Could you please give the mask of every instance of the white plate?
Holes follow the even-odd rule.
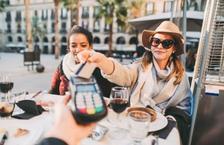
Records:
[[[158,112],[156,112],[157,114],[156,119],[152,122],[150,123],[149,132],[152,132],[157,131],[164,128],[168,123],[168,121],[166,117],[165,116]],[[99,122],[99,124],[103,125],[110,128],[111,127],[115,127],[113,126],[117,124],[117,117],[116,119],[117,114],[113,111],[111,110],[113,109],[108,109],[108,116],[106,118]],[[129,128],[127,121],[128,123],[127,116],[127,112],[125,111],[120,114],[120,119],[121,119],[118,124],[119,124],[119,127],[127,129]]]
[[[6,145],[32,145],[36,143],[41,137],[43,133],[44,129],[43,127],[36,125],[30,125],[33,124],[29,122],[29,123],[23,120],[20,120],[9,119],[5,120],[0,120],[0,128],[3,128],[8,131],[9,135],[9,137],[5,144]],[[14,135],[16,131],[18,128],[26,129],[29,130],[29,133],[26,135],[19,137],[14,137]]]
[[[157,112],[156,120],[154,120],[154,121],[150,123],[149,132],[158,131],[158,130],[162,129],[167,126],[168,122],[167,118],[163,115],[161,113]]]

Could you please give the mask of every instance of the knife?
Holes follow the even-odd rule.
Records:
[[[34,94],[31,98],[35,98],[36,97],[41,93],[42,93],[42,91],[38,91],[38,92]]]

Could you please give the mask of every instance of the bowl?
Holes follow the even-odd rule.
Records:
[[[151,122],[155,121],[157,116],[156,111],[152,109],[143,107],[131,107],[127,109],[127,113],[132,112],[136,112],[136,114],[141,115],[141,112],[145,112],[151,115]]]
[[[14,109],[14,104],[5,102],[0,102],[0,117],[6,117],[11,116]]]

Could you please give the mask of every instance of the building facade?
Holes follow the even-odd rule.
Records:
[[[18,51],[22,49],[26,48],[26,42],[25,11],[24,0],[7,0],[9,5],[6,7],[4,12],[0,13],[1,17],[0,27],[1,37],[0,48],[6,51]],[[41,49],[43,54],[54,53],[54,44],[55,40],[54,33],[54,5],[53,0],[30,0],[29,10],[32,27],[36,26],[42,30],[42,32],[32,32],[33,38],[33,47],[37,47]],[[99,11],[98,3],[94,0],[82,0],[79,9],[79,25],[86,28],[93,33],[94,39],[94,43],[93,47],[97,50],[108,50],[109,32],[108,33],[109,27],[105,23],[104,18],[100,19],[96,19],[96,15]],[[124,31],[118,27],[114,21],[113,50],[121,50],[134,51],[136,46],[137,39],[135,34]],[[71,27],[70,16],[70,12],[60,3],[59,18],[60,44],[61,48],[61,53],[64,54],[66,53],[67,43],[67,35]]]
[[[182,0],[146,0],[146,11],[144,16],[134,19],[128,21],[136,27],[141,30],[146,29],[155,29],[162,21],[166,20],[170,20],[179,25],[180,28],[183,32],[183,22],[184,12],[183,14],[184,8],[184,1]],[[205,7],[207,0],[187,0],[186,3],[186,15],[187,23],[186,27],[187,29],[186,36],[188,41],[186,42],[190,45],[193,45],[196,41],[198,42],[199,40],[201,28],[203,20],[203,18]]]
[[[26,47],[25,28],[24,0],[6,0],[9,4],[3,13],[0,13],[0,37],[2,38],[0,42],[0,48],[1,48],[7,51],[23,49]],[[136,10],[139,14],[135,16],[136,20],[147,26],[142,29],[141,26],[136,26],[137,29],[141,29],[140,32],[144,29],[154,29],[158,23],[164,20],[175,20],[182,28],[183,6],[183,0],[128,0],[137,2],[142,1],[143,3],[140,9],[138,7]],[[39,47],[43,53],[54,53],[55,38],[54,29],[54,5],[53,0],[30,0],[30,4],[29,8],[30,12],[30,18],[32,22],[32,26],[36,25],[46,33],[42,34],[38,33],[33,34],[33,47]],[[93,32],[94,40],[94,49],[99,50],[108,50],[109,32],[109,26],[105,24],[104,18],[100,19],[96,19],[96,16],[99,11],[99,4],[94,0],[80,0],[81,2],[79,9],[79,25],[84,27]],[[203,17],[203,12],[205,8],[206,0],[187,0],[187,23],[189,23],[186,34],[187,42],[187,49],[194,47],[197,49]],[[114,31],[113,40],[113,50],[135,51],[136,43],[142,39],[137,39],[136,32],[125,31],[118,27],[115,21],[114,22],[113,33]],[[61,53],[66,53],[67,43],[67,34],[71,27],[70,12],[60,3],[59,18],[60,43],[61,49]],[[130,12],[130,8],[128,19],[134,18]]]
[[[187,71],[193,71],[199,42],[201,31],[202,24],[204,17],[205,5],[206,7],[207,0],[185,0],[187,1],[181,0],[147,0],[145,6],[146,4],[146,11],[145,16],[139,17],[138,18],[129,20],[129,23],[133,25],[141,31],[145,29],[149,29],[154,30],[162,21],[167,20],[173,21],[174,23],[178,25],[183,34],[185,38],[185,45],[186,63],[185,61]]]

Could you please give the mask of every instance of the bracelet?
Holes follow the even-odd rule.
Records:
[[[113,65],[113,69],[111,73],[110,74],[106,74],[109,75],[113,74],[113,73],[115,69],[115,65],[112,59],[111,61]]]
[[[176,121],[176,119],[171,115],[167,115],[166,118],[171,120]]]

